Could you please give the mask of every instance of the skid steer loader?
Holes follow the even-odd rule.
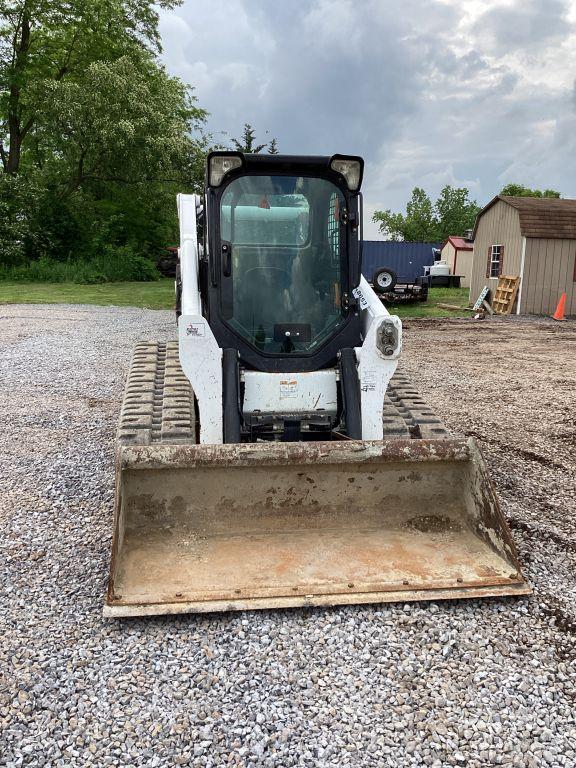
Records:
[[[208,157],[205,196],[179,195],[180,247],[176,285],[178,342],[143,342],[136,347],[123,402],[118,435],[115,527],[106,616],[121,616],[525,594],[530,591],[522,576],[514,546],[475,442],[450,436],[397,367],[403,339],[400,318],[390,315],[361,274],[361,201],[362,159],[354,156],[310,157],[213,152]]]

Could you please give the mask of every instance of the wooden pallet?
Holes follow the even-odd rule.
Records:
[[[511,314],[519,287],[520,280],[520,276],[505,276],[503,275],[499,277],[498,283],[492,303],[492,308],[494,313],[507,315]]]

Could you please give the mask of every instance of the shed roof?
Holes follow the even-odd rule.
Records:
[[[446,243],[450,242],[456,250],[462,250],[469,251],[473,250],[473,243],[464,239],[464,238],[456,236],[449,236],[445,242],[444,242],[442,248]]]
[[[537,238],[562,239],[576,239],[576,200],[570,199],[524,197],[520,196],[504,196],[498,195],[481,210],[477,217],[474,232],[475,237],[479,221],[484,213],[500,200],[517,209],[519,213],[521,234],[526,237]]]

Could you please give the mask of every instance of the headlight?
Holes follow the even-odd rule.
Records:
[[[360,158],[348,158],[340,156],[335,156],[330,163],[331,169],[342,175],[345,179],[349,189],[354,192],[359,190],[362,178],[363,162]]]
[[[209,160],[209,185],[214,187],[220,185],[225,175],[230,172],[242,166],[242,158],[237,155],[212,155]]]
[[[376,337],[376,345],[380,352],[386,357],[390,357],[397,351],[399,339],[398,330],[392,320],[388,317],[383,319],[377,330]]]

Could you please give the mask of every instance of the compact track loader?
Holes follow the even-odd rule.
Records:
[[[178,342],[143,342],[136,347],[126,389],[118,432],[116,513],[111,572],[104,614],[121,616],[525,594],[531,591],[522,577],[514,546],[475,442],[450,436],[397,367],[402,345],[401,320],[389,314],[361,274],[361,187],[363,160],[353,156],[307,157],[213,152],[208,157],[205,196],[179,195],[180,242],[176,288]]]

